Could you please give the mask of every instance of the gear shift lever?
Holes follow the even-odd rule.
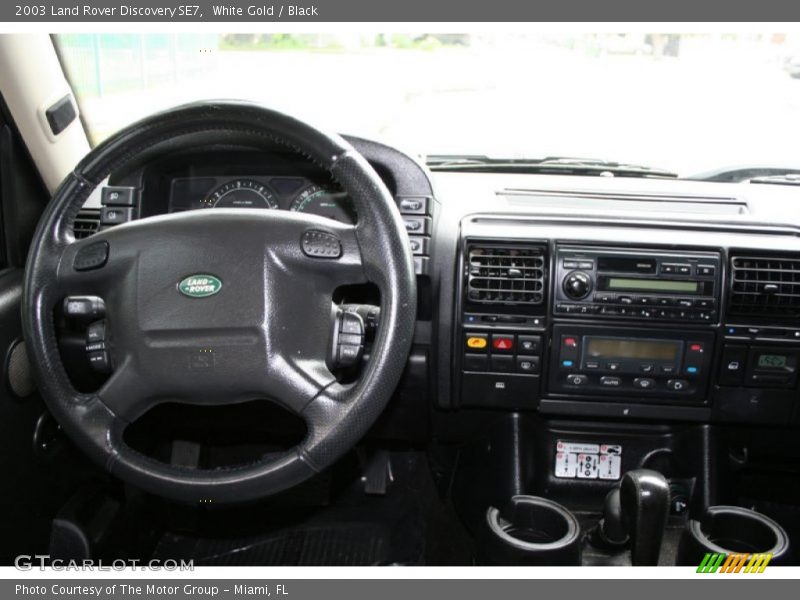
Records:
[[[647,469],[638,469],[624,473],[620,485],[620,502],[623,521],[628,531],[631,542],[631,558],[633,566],[657,565],[664,532],[669,512],[670,492],[668,482],[662,474],[656,471]]]

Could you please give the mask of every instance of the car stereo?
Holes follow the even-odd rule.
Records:
[[[602,318],[674,321],[693,321],[699,323],[712,323],[717,321],[721,270],[720,254],[713,252],[670,252],[650,250],[626,250],[610,248],[562,246],[557,248],[555,262],[556,283],[554,313],[559,316],[589,315]]]

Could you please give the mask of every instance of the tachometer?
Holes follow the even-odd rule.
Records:
[[[201,206],[205,208],[260,208],[273,209],[277,207],[277,202],[273,194],[266,185],[250,179],[236,179],[217,188],[206,198],[201,201]]]
[[[333,190],[314,184],[301,191],[290,206],[290,210],[318,215],[344,223],[355,223],[356,215],[349,197],[345,193]]]

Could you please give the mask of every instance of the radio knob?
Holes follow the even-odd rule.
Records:
[[[592,279],[587,273],[580,271],[573,271],[566,276],[563,282],[563,288],[564,292],[570,299],[577,300],[585,298],[592,290],[593,284]]]

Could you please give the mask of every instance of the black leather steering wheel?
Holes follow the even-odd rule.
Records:
[[[41,394],[63,429],[88,455],[118,477],[155,494],[186,502],[226,502],[252,500],[290,488],[329,466],[357,443],[383,410],[399,380],[410,350],[416,313],[416,284],[413,262],[403,224],[391,194],[367,161],[339,136],[325,134],[286,115],[250,103],[212,102],[188,105],[149,117],[119,132],[90,152],[58,189],[38,224],[27,262],[23,310],[25,336]],[[133,221],[76,241],[70,226],[91,192],[110,174],[147,153],[172,152],[197,143],[198,135],[214,142],[264,149],[280,145],[304,155],[331,173],[352,201],[359,218],[354,226],[296,212],[250,209],[221,209],[183,212]],[[265,456],[253,464],[219,469],[191,469],[159,462],[129,447],[122,438],[125,427],[153,406],[166,401],[202,404],[226,404],[268,397],[307,422],[306,439],[289,451]],[[96,295],[105,301],[114,371],[97,393],[79,393],[70,382],[59,355],[53,309],[69,295]],[[334,291],[339,285],[373,282],[381,293],[380,321],[371,356],[358,381],[350,385],[339,384],[326,363],[330,342]],[[219,293],[203,298],[188,297],[178,291],[179,281],[198,273],[212,274],[223,282]],[[337,239],[342,249],[338,258],[307,255],[300,241],[307,232],[322,232]],[[108,260],[102,268],[75,270],[76,254],[97,241],[108,243]]]

